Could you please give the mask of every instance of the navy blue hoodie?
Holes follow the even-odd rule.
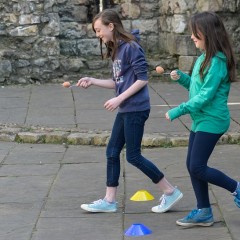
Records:
[[[147,71],[148,65],[145,58],[144,52],[140,45],[137,42],[133,41],[129,43],[122,41],[119,44],[118,51],[115,59],[113,63],[113,79],[116,84],[116,96],[120,95],[123,92],[136,82],[136,80],[141,80],[148,81]],[[119,107],[119,112],[129,112],[142,111],[150,109],[150,102],[148,88],[146,84],[145,86],[136,93],[124,101]],[[139,40],[139,30],[135,30],[131,33]]]

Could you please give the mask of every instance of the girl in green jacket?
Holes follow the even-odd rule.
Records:
[[[212,211],[209,200],[208,183],[214,184],[227,190],[233,194],[235,204],[240,208],[240,183],[229,177],[222,172],[216,169],[207,166],[208,160],[216,144],[221,136],[228,130],[230,123],[230,116],[227,104],[230,87],[230,82],[235,81],[235,62],[230,42],[225,28],[222,21],[217,14],[210,12],[202,12],[193,16],[190,21],[190,26],[192,33],[191,38],[194,42],[197,48],[202,50],[203,54],[198,58],[193,69],[191,76],[177,70],[171,72],[170,76],[189,91],[189,101],[181,104],[177,107],[170,110],[166,113],[166,118],[171,121],[185,114],[190,114],[192,121],[192,126],[190,134],[187,158],[186,163],[196,198],[197,202],[197,209],[192,210],[187,216],[181,219],[177,220],[177,224],[183,226],[193,226],[197,225],[204,226],[210,226],[214,223]]]

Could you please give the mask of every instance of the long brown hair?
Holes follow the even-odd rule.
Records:
[[[114,26],[113,33],[113,42],[109,42],[105,44],[106,46],[106,52],[107,53],[103,54],[102,45],[102,39],[100,39],[100,46],[102,58],[110,58],[113,60],[115,59],[118,47],[119,41],[120,40],[122,40],[126,42],[136,41],[135,37],[131,34],[125,31],[123,25],[119,16],[114,10],[109,9],[105,9],[94,17],[92,24],[92,28],[95,33],[94,25],[96,21],[96,20],[101,19],[102,24],[106,26],[108,26],[111,22]]]
[[[223,23],[219,16],[213,12],[204,12],[193,15],[190,21],[190,26],[191,30],[195,37],[200,40],[204,40],[200,38],[199,33],[203,35],[205,42],[205,55],[206,53],[205,59],[202,64],[200,68],[200,75],[203,80],[204,73],[205,73],[210,65],[212,57],[214,57],[218,51],[223,52],[227,59],[227,65],[229,73],[229,79],[231,82],[236,81],[236,64],[233,52],[229,38]]]

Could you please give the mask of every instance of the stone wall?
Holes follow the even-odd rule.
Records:
[[[92,17],[98,12],[101,6],[99,0],[0,0],[0,84],[56,82],[66,80],[76,80],[85,75],[92,75],[100,77],[109,76],[109,61],[101,61],[99,43],[91,28]],[[239,62],[240,56],[240,0],[195,0],[191,1],[185,0],[161,0],[157,1],[151,0],[117,0],[103,1],[102,6],[115,8],[122,17],[125,28],[129,30],[136,28],[140,29],[142,39],[141,43],[145,50],[150,67],[150,76],[154,77],[154,68],[158,63],[170,70],[178,67],[185,71],[189,71],[198,54],[188,32],[188,19],[193,13],[206,10],[216,11],[222,18],[232,38],[235,53]]]

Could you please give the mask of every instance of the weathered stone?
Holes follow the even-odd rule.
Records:
[[[43,67],[48,61],[48,59],[46,58],[37,58],[39,59],[34,59],[33,61],[33,65],[35,65],[39,67]]]
[[[218,142],[218,144],[226,144],[230,142],[230,136],[227,134],[223,134],[225,135],[222,135]]]
[[[54,36],[58,36],[60,31],[60,22],[58,14],[53,13],[49,13],[49,19],[50,19],[48,24],[42,29],[42,33],[43,35]]]
[[[126,2],[121,5],[122,11],[122,15],[125,17],[133,19],[137,19],[139,17],[140,13],[140,9],[138,5],[131,3],[131,1],[124,1]]]
[[[160,17],[159,18],[159,26],[162,34],[162,32],[168,32],[172,31],[172,18],[174,17],[166,15],[165,15]]]
[[[141,34],[147,34],[154,33],[158,32],[158,27],[157,20],[155,19],[151,19],[149,20],[134,20],[132,21],[132,25],[134,29],[139,29]]]
[[[13,14],[9,14],[9,21],[13,23],[17,23],[18,18],[17,17],[17,16]]]
[[[142,140],[141,146],[142,145],[144,147],[161,147],[166,146],[170,144],[169,140],[165,137],[167,136],[153,135],[149,135],[145,134]]]
[[[98,39],[94,39],[82,40],[82,39],[77,41],[77,46],[76,44],[77,51],[79,56],[100,56],[101,53],[100,52],[99,42]]]
[[[221,11],[223,6],[223,0],[214,0],[210,1],[200,0],[198,2],[197,0],[196,8],[200,11]]]
[[[26,60],[22,59],[20,59],[16,62],[16,66],[21,68],[25,67],[30,66],[30,62]]]
[[[178,65],[179,69],[183,70],[184,71],[188,71],[192,70],[192,69],[197,57],[191,56],[180,56],[179,59]]]
[[[158,16],[159,5],[158,1],[146,2],[144,2],[144,1],[140,3],[141,11],[141,17],[145,19],[145,18],[148,19],[153,18]]]
[[[81,69],[80,68],[84,67],[84,65],[82,61],[80,60],[82,59],[76,58],[67,58],[69,59],[64,59],[61,61],[61,65],[63,66],[66,71],[77,72]]]
[[[55,0],[47,0],[49,1],[45,1],[44,8],[44,10],[46,10],[50,8],[52,8],[55,3]]]
[[[70,0],[70,4],[79,5],[89,5],[89,0]]]
[[[45,141],[45,143],[61,143],[66,142],[67,138],[67,137],[69,134],[70,133],[59,131],[61,132],[54,131],[56,132],[52,132],[51,134],[51,132],[46,134]]]
[[[25,76],[27,75],[23,76],[18,76],[14,75],[9,78],[10,82],[8,83],[14,83],[18,84],[18,83],[22,84],[26,84],[29,83],[30,79],[30,76]]]
[[[46,37],[42,38],[39,38],[33,46],[34,50],[34,54],[36,55],[37,54],[40,56],[58,56],[60,52],[59,43],[56,37]]]
[[[122,20],[123,25],[125,30],[129,32],[131,32],[132,28],[132,21],[128,20]],[[134,27],[133,28],[134,30]]]
[[[93,145],[98,146],[106,146],[106,143],[109,137],[109,134],[98,134],[94,136],[92,142]]]
[[[11,135],[19,133],[21,130],[21,128],[17,127],[5,127],[1,129],[0,128],[0,133],[13,134]]]
[[[43,133],[37,133],[25,132],[21,132],[19,133],[18,133],[16,137],[17,141],[27,143],[43,143],[45,140],[45,134]]]
[[[166,14],[184,13],[189,9],[192,9],[192,4],[190,3],[194,1],[179,0],[175,0],[171,1],[167,0],[162,0],[161,3],[160,8],[160,12]]]
[[[35,15],[31,14],[27,14],[29,15],[23,15],[19,16],[19,23],[20,25],[35,24],[40,23],[40,16]]]
[[[67,142],[68,144],[77,145],[91,145],[92,141],[94,135],[85,134],[81,133],[74,133],[70,134],[67,138]]]
[[[66,56],[64,57],[73,56],[78,56],[78,51],[76,46],[77,46],[76,40],[60,40],[59,45],[60,43],[60,51],[61,55]]]
[[[1,60],[0,58],[0,76],[3,77],[9,77],[12,72],[12,66],[10,61],[8,60]]]
[[[199,53],[191,40],[188,25],[189,19],[194,13],[206,10],[212,10],[217,12],[223,20],[227,30],[232,39],[234,52],[238,60],[240,52],[240,29],[239,25],[240,17],[240,1],[218,0],[209,1],[199,0],[189,1],[185,0],[137,1],[126,0],[116,1],[111,5],[110,1],[102,2],[91,0],[28,0],[22,1],[14,0],[2,1],[0,5],[0,53],[1,61],[9,61],[8,67],[0,70],[5,74],[0,76],[0,82],[13,83],[29,83],[37,79],[42,82],[57,82],[63,75],[75,78],[80,69],[87,74],[91,74],[96,77],[108,75],[110,66],[106,61],[100,62],[101,56],[99,42],[92,28],[92,20],[101,6],[114,9],[118,12],[126,31],[130,32],[136,28],[140,30],[141,44],[149,61],[161,58],[161,63],[169,69],[177,67],[188,70],[192,62]],[[71,59],[85,58],[84,62]],[[150,71],[150,78],[154,72]],[[102,71],[91,71],[100,69]],[[66,62],[70,59],[69,64]]]
[[[87,12],[87,7],[85,6],[79,5],[81,6],[74,6],[73,13],[72,12],[73,16],[73,20],[77,22],[86,22],[87,16],[88,10]]]
[[[178,33],[184,33],[186,29],[187,24],[186,23],[185,17],[183,15],[175,14],[174,16],[172,26],[173,24],[173,32]]]
[[[25,36],[36,36],[38,33],[38,29],[37,25],[31,25],[33,26],[21,27],[17,27],[14,29],[9,31],[9,34],[12,36],[20,37]]]
[[[9,142],[14,142],[16,137],[16,134],[2,133],[0,133],[0,141]]]
[[[185,136],[186,137],[182,136],[174,136],[176,137],[172,137],[171,136],[170,141],[172,145],[172,146],[176,147],[183,146],[188,146],[189,137]]]
[[[88,64],[88,68],[91,70],[100,69],[107,68],[109,65],[109,61],[105,60],[106,61],[100,60],[98,61],[90,61],[86,64]]]
[[[196,55],[196,49],[194,44],[189,35],[184,35],[168,34],[167,37],[167,48],[170,53],[174,55],[176,54],[181,55],[188,56],[188,55],[192,56]]]
[[[229,144],[236,144],[236,143],[240,144],[240,133],[238,132],[239,133],[235,132],[228,132],[229,138]]]
[[[61,29],[60,36],[67,39],[76,39],[81,38],[87,34],[87,27],[85,25],[81,25],[76,23],[68,23],[63,22],[65,23],[61,23]],[[94,36],[96,34],[93,34],[93,35]],[[93,31],[91,32],[94,33]]]

